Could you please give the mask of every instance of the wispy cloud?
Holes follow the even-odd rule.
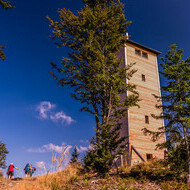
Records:
[[[63,142],[61,146],[50,143],[45,145],[44,145],[38,148],[31,148],[27,149],[27,152],[34,152],[39,153],[52,152],[61,153],[67,146],[67,151],[69,151],[72,147],[71,145],[67,145],[64,143]]]
[[[92,146],[90,145],[88,146],[81,146],[77,147],[77,151],[80,153],[86,152],[90,150],[92,150]]]
[[[59,122],[63,125],[70,125],[73,121],[74,123],[74,121],[71,116],[66,115],[63,110],[58,112],[53,109],[57,106],[56,105],[51,103],[52,102],[47,101],[43,101],[39,103],[39,105],[37,105],[36,110],[39,114],[39,118],[42,119],[47,119],[47,120],[49,119],[57,123]]]
[[[62,121],[60,122],[63,124],[68,124],[69,125],[73,122],[75,121],[71,118],[71,117],[66,115],[65,113],[61,111],[62,112],[58,112],[53,115],[50,116],[50,119],[56,122]]]
[[[54,107],[55,109],[55,104],[50,103],[52,102],[47,101],[44,101],[40,102],[40,103],[37,107],[36,109],[39,113],[39,117],[42,119],[48,119],[50,112]]]
[[[36,166],[40,168],[44,168],[45,166],[45,162],[41,161],[37,161],[39,162],[36,162]]]
[[[81,140],[78,142],[83,143],[89,143],[89,140]]]

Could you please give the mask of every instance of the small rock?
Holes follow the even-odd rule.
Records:
[[[99,182],[96,180],[90,182],[93,184],[97,184]]]

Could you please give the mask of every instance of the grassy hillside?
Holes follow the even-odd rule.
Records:
[[[118,171],[114,170],[107,174],[103,176],[96,174],[98,173],[89,172],[85,171],[82,167],[77,165],[69,166],[62,171],[44,175],[40,177],[26,178],[19,182],[17,186],[17,190],[76,190],[80,189],[91,190],[100,190],[98,189],[107,190],[138,190],[142,189],[151,190],[183,190],[190,189],[190,185],[186,185],[184,177],[179,175],[167,168],[163,166],[162,162],[158,161],[153,161],[148,163],[144,163],[137,165],[132,168],[124,167],[119,169]]]

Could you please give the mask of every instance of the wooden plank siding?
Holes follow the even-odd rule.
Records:
[[[153,94],[160,95],[160,86],[158,73],[157,56],[157,52],[153,53],[152,49],[148,50],[140,46],[132,44],[126,40],[126,48],[122,48],[117,54],[117,56],[123,59],[123,67],[125,64],[125,49],[126,51],[126,60],[127,64],[136,63],[133,68],[138,70],[128,82],[136,85],[140,96],[141,101],[139,103],[140,108],[134,107],[130,108],[128,112],[128,116],[122,119],[121,136],[127,136],[128,138],[129,146],[127,150],[129,155],[132,151],[130,163],[132,165],[142,161],[136,153],[130,149],[131,144],[135,148],[145,161],[147,161],[147,154],[152,154],[152,156],[160,159],[164,159],[164,150],[156,150],[156,144],[160,143],[165,141],[165,136],[159,139],[159,141],[153,142],[150,136],[145,136],[142,131],[142,128],[146,127],[151,130],[156,131],[159,127],[163,126],[163,120],[157,120],[152,118],[151,114],[159,115],[161,110],[156,109],[155,106],[157,102],[153,95]],[[135,49],[139,50],[148,54],[148,58],[145,58],[136,54],[135,53]],[[149,124],[145,123],[145,116],[148,116]],[[145,81],[142,80],[142,75],[145,75]]]

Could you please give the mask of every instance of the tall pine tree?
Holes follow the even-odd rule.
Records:
[[[6,1],[0,0],[0,4],[2,8],[8,10],[6,9],[13,8],[15,7],[11,5],[9,1]]]
[[[8,153],[7,148],[6,150],[6,146],[3,142],[2,144],[2,141],[0,141],[0,168],[6,168],[6,156]]]
[[[153,140],[157,140],[161,134],[166,134],[167,138],[165,143],[159,144],[157,145],[161,148],[169,148],[174,145],[178,145],[185,142],[185,147],[187,158],[187,162],[188,174],[190,174],[190,155],[188,136],[188,131],[190,128],[190,57],[183,60],[183,49],[177,49],[176,45],[172,45],[165,56],[162,59],[163,63],[159,65],[161,65],[163,72],[161,72],[165,79],[165,86],[162,86],[162,97],[155,96],[160,103],[162,99],[163,104],[155,106],[163,111],[160,116],[152,116],[158,119],[163,118],[165,121],[165,126],[161,127],[159,131],[155,132],[144,129],[146,133],[147,132],[153,135]],[[190,175],[188,176],[188,182],[190,182]]]
[[[14,8],[15,7],[11,5],[9,1],[6,1],[0,0],[0,5],[3,9],[7,9],[6,10],[10,8]],[[4,45],[0,45],[0,59],[5,60],[6,57],[5,54],[3,50],[5,47]]]
[[[118,120],[126,115],[127,109],[131,106],[136,106],[138,101],[138,94],[135,89],[135,85],[126,84],[126,78],[129,80],[134,72],[131,68],[131,65],[122,69],[121,65],[122,61],[116,57],[116,52],[123,46],[125,38],[124,37],[126,29],[130,22],[126,21],[123,8],[124,8],[123,4],[118,0],[83,0],[85,7],[75,14],[69,10],[63,9],[59,9],[59,21],[55,22],[48,17],[50,25],[53,29],[53,38],[58,46],[59,47],[65,46],[70,48],[71,50],[67,58],[64,56],[61,65],[52,64],[53,68],[58,72],[52,74],[61,86],[70,85],[74,90],[73,97],[85,105],[81,110],[86,111],[94,115],[96,123],[96,136],[92,139],[93,147],[93,156],[96,161],[96,169],[102,172],[108,171],[114,160],[116,158],[123,152],[124,145],[121,145],[125,138],[120,138],[119,133],[121,125]],[[126,93],[127,90],[131,93],[121,102],[120,95]],[[101,166],[105,164],[105,168]]]
[[[176,171],[177,174],[179,174],[179,176],[183,173],[187,171],[187,165],[188,161],[187,156],[186,145],[184,139],[181,139],[183,140],[179,143],[172,143],[172,144],[167,150],[167,156],[165,160],[165,163],[169,165],[170,165],[170,169]],[[190,144],[190,136],[188,136],[188,141]]]
[[[74,164],[72,163],[78,163],[78,160],[79,154],[77,150],[77,149],[76,145],[73,152],[71,155],[72,156],[70,162],[70,163]]]

